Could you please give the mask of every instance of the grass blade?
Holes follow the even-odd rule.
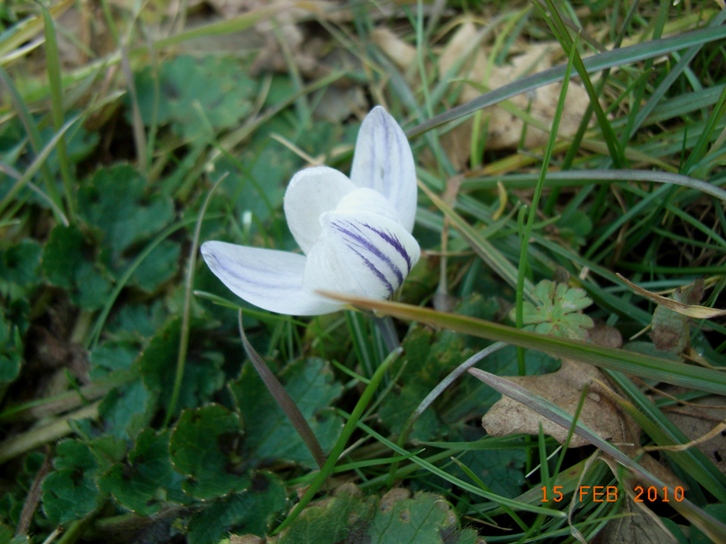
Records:
[[[59,131],[63,124],[64,117],[63,98],[63,89],[60,70],[60,59],[54,21],[46,8],[41,7],[44,21],[46,65],[51,96],[51,113],[55,130]],[[67,210],[67,215],[71,223],[75,223],[75,200],[72,186],[73,182],[70,163],[66,147],[65,137],[61,136],[58,141],[57,148],[58,160],[64,187]]]
[[[517,329],[496,323],[470,317],[440,312],[430,309],[399,303],[369,299],[324,291],[320,291],[324,296],[360,307],[408,320],[416,321],[439,327],[496,341],[501,341],[526,348],[541,351],[556,357],[565,358],[658,381],[723,395],[726,394],[726,373],[711,369],[678,363],[666,359],[620,349],[610,348],[584,342],[554,337]]]
[[[724,39],[726,35],[726,29],[722,26],[715,26],[689,32],[673,37],[652,41],[598,54],[582,60],[587,74],[610,68],[625,65],[668,54],[675,49],[680,49]],[[562,80],[566,70],[566,65],[560,65],[503,86],[482,95],[467,103],[449,110],[407,131],[407,137],[412,138],[450,121],[454,120],[517,95]]]

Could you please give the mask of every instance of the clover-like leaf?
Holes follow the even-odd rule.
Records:
[[[210,405],[202,408],[185,410],[181,415],[170,439],[171,460],[176,470],[187,476],[181,487],[190,496],[202,499],[211,499],[246,489],[250,486],[250,477],[240,468],[242,460],[238,451],[243,441],[242,423],[238,415],[229,411],[221,405]]]
[[[137,379],[127,384],[122,385],[109,392],[104,398],[99,408],[99,413],[103,419],[108,433],[113,436],[124,439],[132,438],[148,426],[153,415],[156,402],[156,395],[145,387],[141,379]]]
[[[98,488],[113,495],[120,504],[129,509],[142,515],[150,515],[158,511],[167,499],[182,502],[188,500],[181,490],[180,484],[183,477],[172,469],[169,450],[169,431],[157,432],[147,427],[137,438],[136,444],[125,462],[116,464],[100,479]]]
[[[219,499],[203,510],[194,514],[189,522],[187,540],[188,544],[218,544],[224,535],[232,529],[237,533],[243,532],[263,537],[267,531],[274,515],[282,510],[286,503],[286,492],[284,486],[277,476],[270,473],[261,472],[253,475],[250,488],[242,492]]]
[[[100,503],[102,496],[98,489],[96,480],[99,474],[109,466],[112,460],[122,455],[124,443],[104,437],[90,442],[83,442],[79,440],[65,440],[57,446],[57,456],[54,462],[55,470],[46,477],[42,485],[42,496],[43,508],[47,517],[52,523],[59,524],[81,518],[94,510]]]
[[[208,134],[211,130],[221,130],[236,126],[252,110],[257,84],[248,76],[248,67],[233,57],[210,56],[203,57],[183,56],[168,60],[155,69],[147,68],[138,74],[135,81],[142,118],[148,122],[154,118],[161,124],[170,123],[174,132],[189,140]],[[158,90],[161,94],[161,100],[157,99]],[[153,72],[158,69],[159,73],[158,78]]]
[[[451,505],[440,496],[432,493],[419,492],[412,496],[408,490],[396,487],[381,497],[375,496],[366,497],[352,484],[345,484],[337,489],[334,496],[310,504],[290,526],[276,538],[268,541],[275,544],[284,544],[302,542],[364,542],[375,544],[414,542],[421,544],[438,544],[452,542],[463,544],[473,544],[477,542],[476,530],[460,529],[458,519]]]
[[[42,246],[31,240],[23,240],[23,241],[4,250],[0,250],[0,290],[12,299],[23,298],[27,296],[28,292],[41,282],[38,274],[42,251]]]
[[[537,306],[525,300],[523,307],[523,321],[525,328],[543,334],[581,340],[587,339],[587,330],[594,326],[593,319],[579,312],[593,303],[583,289],[571,287],[562,283],[556,283],[550,280],[542,280],[536,286],[533,294],[538,302]]]
[[[78,193],[79,211],[84,220],[91,226],[97,229],[102,247],[111,251],[111,268],[123,267],[124,263],[120,258],[121,254],[131,246],[156,234],[173,219],[174,210],[171,198],[158,194],[151,194],[148,188],[148,182],[139,172],[129,165],[120,165],[98,170],[91,179],[81,187]]]
[[[46,277],[51,284],[69,290],[72,300],[84,309],[96,309],[102,306],[107,298],[112,286],[108,275],[103,267],[98,263],[93,261],[94,249],[88,242],[82,232],[75,226],[57,225],[51,232],[50,237],[43,251],[41,265]]]

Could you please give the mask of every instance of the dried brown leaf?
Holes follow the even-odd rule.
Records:
[[[642,296],[651,300],[659,305],[684,316],[697,319],[709,319],[721,316],[726,315],[726,310],[717,309],[698,305],[696,302],[699,302],[703,293],[703,284],[702,280],[678,289],[673,293],[673,298],[667,298],[642,288],[628,280],[619,273],[616,275],[632,289]]]
[[[629,515],[615,519],[609,522],[593,543],[600,544],[628,544],[636,542],[640,544],[659,544],[671,542],[677,542],[673,536],[663,525],[657,517],[645,508],[638,508],[629,495],[623,506]]]
[[[668,418],[692,441],[689,445],[697,448],[713,462],[721,471],[726,473],[726,435],[719,430],[726,419],[726,396],[710,395],[691,402],[684,406],[679,406],[671,408],[665,412]],[[674,394],[680,390],[668,387],[667,392]]]
[[[602,346],[616,348],[622,347],[623,341],[621,333],[614,327],[599,323],[588,331],[588,335],[590,342]]]
[[[463,64],[456,77],[472,82],[474,85],[465,84],[459,97],[459,103],[468,102],[482,94],[481,85],[493,89],[512,82],[522,77],[550,68],[555,56],[561,52],[557,43],[520,44],[521,54],[511,57],[506,65],[498,66],[491,63],[489,48],[480,45],[471,53],[472,44],[480,41],[478,28],[471,22],[463,23],[442,52],[439,59],[439,72],[441,79],[468,55],[472,60]],[[493,106],[483,110],[488,115],[488,124],[486,146],[490,149],[517,148],[522,142],[522,134],[525,134],[523,148],[534,148],[545,144],[549,137],[549,132],[530,126],[525,127],[525,122],[498,106]],[[511,98],[510,103],[547,126],[551,125],[561,89],[561,83],[554,83],[525,94]],[[567,100],[559,128],[559,135],[568,136],[575,134],[590,99],[581,83],[571,82],[568,91]],[[442,137],[442,145],[453,155],[455,166],[461,167],[465,162],[470,151],[469,144],[472,126],[469,120]]]
[[[394,64],[400,69],[405,71],[415,64],[416,58],[416,48],[402,39],[390,29],[383,27],[372,30],[371,39]]]
[[[618,408],[603,392],[602,382],[606,381],[605,376],[594,366],[563,359],[561,368],[556,372],[539,376],[511,377],[507,379],[551,401],[570,414],[575,414],[583,389],[587,387],[588,391],[578,420],[606,439],[611,439],[617,443],[625,442],[628,433],[626,427],[631,422],[626,422],[626,417]],[[568,433],[567,429],[545,418],[533,410],[507,397],[503,397],[482,417],[482,425],[491,436],[505,436],[518,433],[538,435],[540,423],[544,433],[563,443]],[[573,434],[569,447],[581,447],[589,443],[583,438]]]

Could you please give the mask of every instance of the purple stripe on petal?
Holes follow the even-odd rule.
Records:
[[[368,224],[364,223],[363,226],[374,232],[393,247],[406,262],[407,266],[407,275],[411,270],[411,260],[409,255],[405,248],[398,238],[389,232],[386,232],[376,229]]]
[[[350,245],[348,247],[361,258],[364,262],[367,268],[373,272],[373,273],[381,282],[386,287],[389,296],[393,294],[394,290],[395,290],[392,285],[381,271],[377,269],[375,265],[368,259],[362,254]]]
[[[348,222],[349,229],[342,225],[342,222],[335,222],[331,225],[340,232],[356,242],[362,247],[385,263],[391,270],[396,277],[399,286],[403,283],[404,275],[399,267],[386,255],[377,247],[369,241],[369,239],[361,233],[360,235],[351,229],[354,229],[360,232],[360,228]],[[369,227],[386,241],[390,243],[391,236],[384,237],[381,232]],[[391,244],[394,248],[398,249],[395,244]],[[397,245],[400,245],[400,241]]]

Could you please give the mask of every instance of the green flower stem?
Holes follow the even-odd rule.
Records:
[[[525,273],[527,269],[527,256],[530,242],[530,238],[550,162],[552,157],[557,139],[558,129],[563,112],[572,69],[576,54],[577,40],[571,45],[561,89],[553,119],[550,134],[542,161],[540,176],[536,185],[523,235],[522,234],[516,289],[516,325],[520,330],[523,325],[523,310],[525,287]],[[517,350],[519,375],[525,375],[524,350],[519,346]]]
[[[389,316],[374,316],[373,320],[379,331],[388,351],[391,352],[400,347],[400,342],[398,338],[392,318]]]
[[[332,472],[349,439],[356,427],[367,406],[372,399],[377,388],[392,363],[402,354],[403,350],[399,347],[392,351],[389,355],[377,369],[365,389],[344,427],[327,460],[314,480],[310,485],[305,494],[286,519],[272,534],[278,534],[290,525],[299,515],[311,500]],[[409,453],[404,451],[404,455]]]
[[[178,353],[175,379],[171,397],[165,418],[164,427],[168,425],[177,404],[183,378],[190,331],[189,327],[191,298],[193,291],[194,272],[198,250],[201,227],[207,208],[213,194],[227,175],[225,174],[217,181],[208,194],[203,204],[195,226],[195,231],[191,246],[188,266],[185,284],[185,295],[182,316],[182,320],[180,332],[180,343]]]

